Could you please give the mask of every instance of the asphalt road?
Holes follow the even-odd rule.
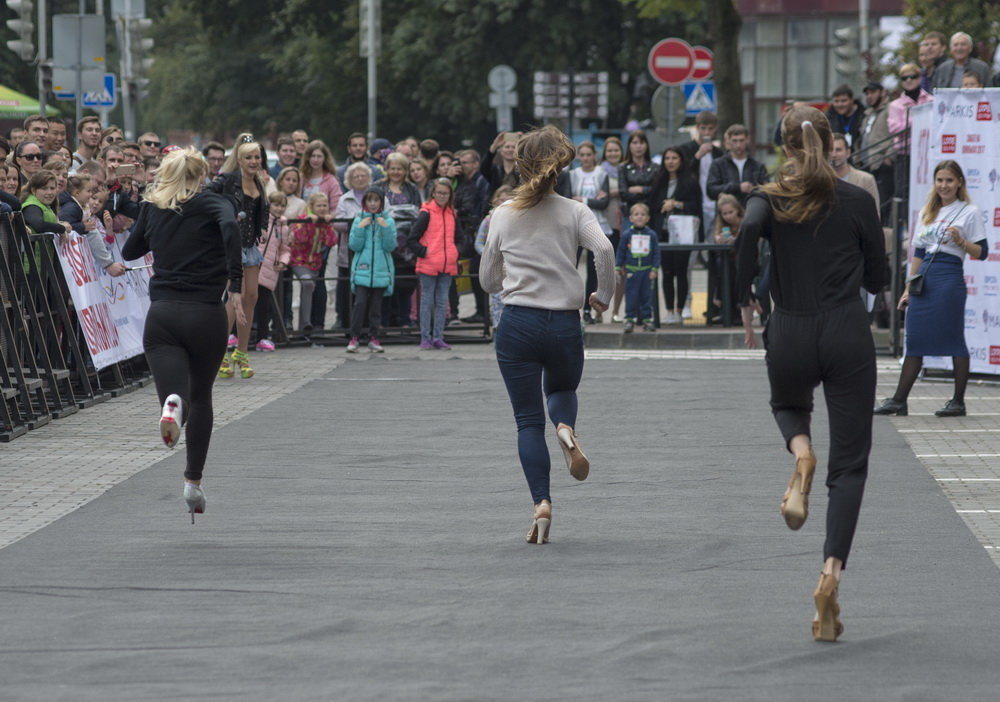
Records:
[[[191,527],[180,493],[183,456],[179,451],[69,515],[0,552],[0,700],[62,700],[920,700],[992,699],[1000,688],[996,651],[998,570],[891,424],[878,421],[870,481],[855,546],[840,592],[846,633],[836,645],[811,641],[812,593],[820,569],[825,502],[825,415],[819,398],[815,432],[820,462],[809,521],[801,532],[789,532],[776,510],[792,467],[769,411],[761,361],[588,361],[577,430],[592,462],[591,478],[580,484],[569,477],[552,434],[554,515],[550,545],[524,544],[532,504],[516,459],[514,422],[494,361],[393,359],[391,354],[352,361],[216,432],[206,473],[208,511]]]

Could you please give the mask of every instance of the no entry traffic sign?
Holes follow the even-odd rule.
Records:
[[[678,85],[684,83],[689,77],[694,69],[696,57],[692,48],[686,41],[678,38],[669,38],[660,41],[651,50],[648,57],[648,69],[651,75],[660,83],[666,85]]]
[[[714,55],[712,51],[703,46],[696,46],[692,49],[694,56],[694,62],[692,72],[688,78],[688,80],[697,82],[706,80],[711,77],[714,72]]]

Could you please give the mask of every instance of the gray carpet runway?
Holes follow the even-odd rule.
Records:
[[[516,459],[514,422],[494,361],[373,359],[353,361],[216,433],[206,474],[208,511],[191,527],[180,494],[183,454],[178,452],[69,516],[0,552],[0,699],[5,700],[805,700],[950,700],[995,698],[1000,683],[995,646],[998,570],[889,422],[877,421],[869,489],[853,554],[841,588],[845,634],[837,645],[811,641],[812,593],[821,563],[826,429],[820,394],[815,432],[820,460],[809,523],[797,534],[787,530],[776,509],[792,466],[769,412],[763,363],[720,361],[587,362],[577,429],[594,468],[584,484],[570,479],[553,437],[553,541],[542,547],[524,544],[532,504]]]

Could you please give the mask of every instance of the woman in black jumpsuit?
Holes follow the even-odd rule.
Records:
[[[221,299],[227,283],[239,323],[246,323],[240,296],[243,273],[239,232],[234,206],[225,196],[210,192],[199,192],[209,166],[198,150],[190,148],[169,153],[158,170],[156,183],[147,190],[136,222],[122,251],[125,260],[135,260],[152,251],[154,273],[149,286],[151,303],[144,327],[143,344],[162,408],[160,427],[163,443],[172,448],[178,442],[181,426],[186,424],[187,452],[184,493],[193,524],[195,513],[204,513],[205,497],[201,481],[213,425],[212,387],[226,347],[228,333],[226,308]]]
[[[839,619],[838,586],[855,531],[868,468],[876,376],[875,351],[860,288],[876,293],[884,286],[885,256],[883,235],[870,194],[837,178],[828,163],[832,132],[824,114],[805,105],[788,111],[780,127],[788,160],[774,182],[751,195],[738,244],[738,286],[748,347],[757,346],[750,320],[757,303],[751,295],[759,241],[762,237],[771,242],[773,311],[764,333],[772,411],[788,448],[796,457],[796,467],[780,508],[789,528],[799,529],[807,518],[809,492],[817,459],[812,450],[810,425],[815,387],[822,382],[830,421],[830,452],[826,482],[829,494],[823,569],[814,596],[817,612],[812,631],[816,640],[835,640],[844,629]]]

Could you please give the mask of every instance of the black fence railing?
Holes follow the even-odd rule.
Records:
[[[30,234],[19,212],[0,216],[0,299],[3,303],[0,318],[0,393],[4,399],[0,411],[0,441],[8,441],[26,432],[118,394],[133,390],[150,382],[149,371],[142,356],[97,371],[82,341],[83,337],[60,270],[56,268],[52,236]]]

